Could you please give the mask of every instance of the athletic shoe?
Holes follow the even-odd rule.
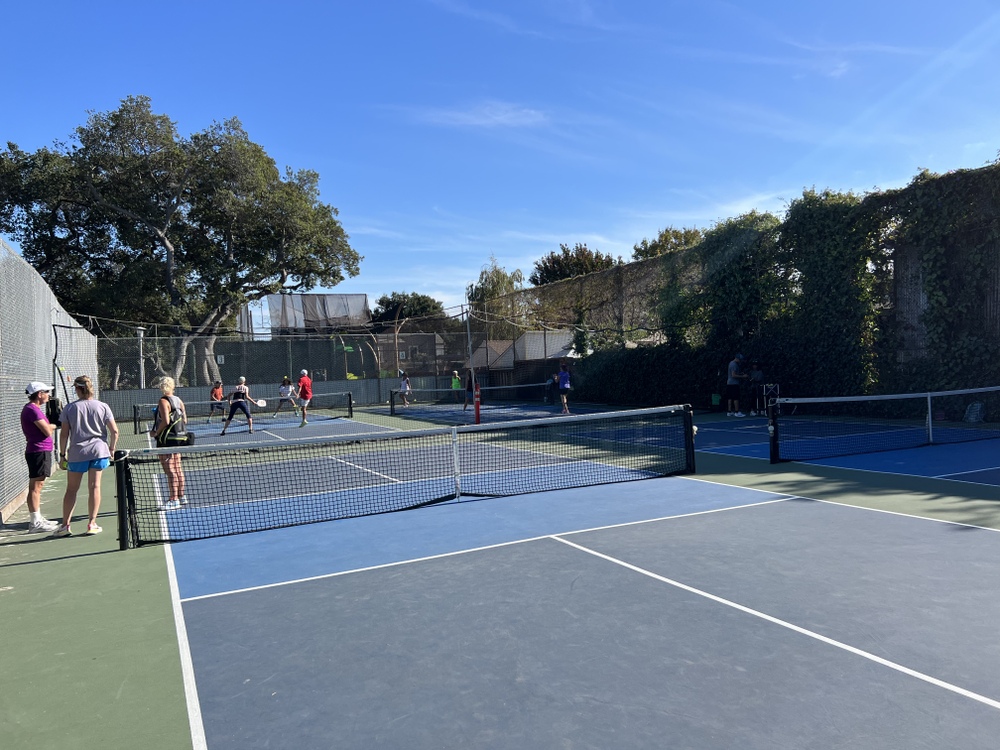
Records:
[[[249,433],[252,434],[254,433],[254,431],[252,427],[250,428],[249,429]]]
[[[169,500],[167,501],[162,501],[157,503],[157,509],[165,511],[175,510],[180,508],[180,503],[175,500]]]
[[[188,500],[188,499],[185,494],[185,496],[181,496],[178,500],[181,505],[187,505],[189,501]]]
[[[733,412],[727,412],[727,417],[730,417],[734,416]]]
[[[744,417],[745,415],[741,412],[737,412],[732,415],[732,416],[737,417]]]
[[[102,533],[103,529],[98,524],[94,523],[88,524],[86,535],[94,535]]]
[[[308,422],[304,420],[300,423],[299,427],[303,427],[307,425],[308,423]]]
[[[757,415],[757,412],[755,411],[750,411],[749,416],[754,417],[758,416]]]
[[[223,430],[220,434],[220,436],[225,436],[226,432],[224,431]]]
[[[63,525],[61,523],[51,535],[52,537],[57,538],[73,536],[69,525]]]
[[[44,532],[49,533],[54,532],[60,525],[57,521],[49,520],[42,518],[38,520],[29,522],[28,533],[40,533]]]

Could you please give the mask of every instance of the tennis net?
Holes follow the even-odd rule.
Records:
[[[395,390],[390,391],[390,414],[397,416],[412,416],[417,418],[449,423],[465,424],[474,420],[474,403],[466,401],[466,391],[454,389],[423,389],[419,388],[407,391]],[[534,417],[540,408],[551,403],[553,390],[548,383],[533,383],[508,386],[488,386],[479,388],[480,410],[489,414],[483,421],[504,421]]]
[[[308,417],[310,421],[353,417],[353,401],[351,392],[313,394],[308,409]],[[280,403],[280,399],[266,400],[266,407],[259,407],[253,401],[247,402],[255,421],[265,425],[277,422],[285,422],[298,424],[297,420],[301,413],[300,399],[294,399],[292,404]],[[185,408],[190,426],[199,422],[210,423],[214,421],[221,423],[228,417],[230,406],[229,401],[212,401],[185,402]],[[135,434],[142,434],[153,428],[158,403],[133,404],[133,418]],[[238,411],[234,419],[245,419],[244,415]]]
[[[689,405],[582,416],[433,429],[375,435],[316,438],[274,443],[208,448],[152,449],[116,452],[115,460],[121,547],[207,538],[410,509],[465,497],[497,497],[659,477],[695,471],[692,417]],[[165,455],[180,454],[187,502],[178,506],[173,500],[179,488],[170,489]]]
[[[1000,386],[924,393],[832,398],[773,398],[769,404],[770,457],[772,463],[795,460],[807,460],[911,448],[932,444],[954,443],[1000,438]]]

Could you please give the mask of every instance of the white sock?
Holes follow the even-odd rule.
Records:
[[[30,512],[30,522],[39,522],[43,520],[43,517],[40,511]]]

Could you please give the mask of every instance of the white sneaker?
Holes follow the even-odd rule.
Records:
[[[175,510],[180,508],[180,503],[176,501],[168,501],[157,502],[157,509],[165,511]]]
[[[179,501],[180,505],[187,505],[189,501],[188,500],[188,499],[185,494],[185,496],[180,496]]]
[[[732,416],[737,417],[744,417],[745,415],[741,412],[737,412],[732,415]]]
[[[756,411],[752,411],[748,414],[752,417],[758,416]]]
[[[42,518],[42,519],[35,521],[31,521],[28,526],[28,533],[50,533],[55,531],[60,526],[59,522]]]
[[[727,417],[731,417],[733,416],[733,412],[727,412]]]

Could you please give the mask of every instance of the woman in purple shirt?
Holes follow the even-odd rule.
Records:
[[[29,474],[29,484],[27,502],[30,518],[28,528],[29,533],[52,532],[57,528],[58,523],[45,519],[40,510],[41,491],[46,478],[52,473],[53,436],[57,427],[50,423],[44,412],[44,408],[50,397],[50,393],[53,387],[38,381],[33,381],[24,389],[29,401],[21,411],[21,427],[26,439],[25,457]]]

